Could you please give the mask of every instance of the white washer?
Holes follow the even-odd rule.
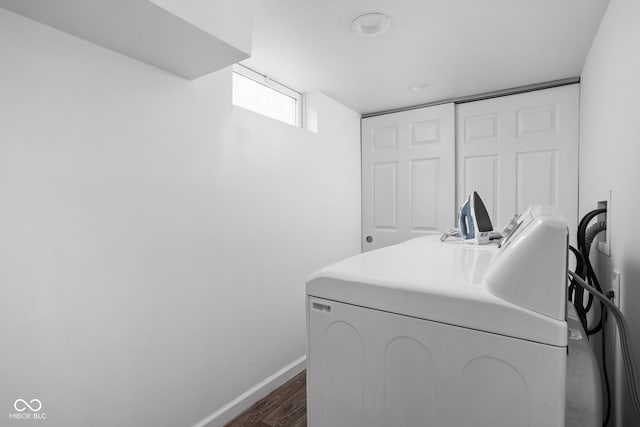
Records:
[[[312,275],[307,284],[308,347],[308,422],[310,427],[410,427],[425,426],[458,427],[532,426],[561,427],[565,425],[565,389],[567,349],[566,296],[567,230],[563,220],[555,214],[536,208],[522,215],[515,231],[501,247],[443,243],[434,234],[352,257],[332,265]]]

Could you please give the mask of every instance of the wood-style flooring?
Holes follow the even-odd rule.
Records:
[[[227,427],[306,427],[306,371],[303,371],[259,401],[231,422],[224,426]]]

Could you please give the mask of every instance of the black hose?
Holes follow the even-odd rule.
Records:
[[[573,302],[580,321],[586,332],[587,328],[587,319],[586,315],[587,311],[584,306],[583,302],[585,290],[581,286],[576,286],[575,280],[571,277],[568,292],[569,301]],[[572,252],[576,259],[576,266],[575,273],[584,279],[585,278],[584,269],[584,258],[580,252],[575,248],[569,244],[569,250]]]
[[[580,276],[590,285],[600,292],[603,292],[589,258],[590,247],[597,234],[607,228],[605,224],[599,223],[587,229],[590,222],[599,215],[607,212],[607,209],[596,209],[587,213],[580,221],[578,226],[577,237],[578,250],[582,255],[584,263],[584,268],[586,268],[586,274]],[[591,310],[593,303],[593,295],[587,292],[587,301],[585,305],[584,300],[584,293],[580,293],[579,288],[574,286],[574,296],[575,294],[574,304],[582,322],[582,315],[584,315],[585,321],[584,325],[587,335],[592,335],[598,332],[602,329],[602,316],[594,327],[590,329],[586,324],[586,315]],[[600,306],[601,310],[603,306],[601,302]]]
[[[611,411],[612,401],[611,395],[610,384],[607,367],[606,346],[606,327],[601,335],[602,351],[603,375],[605,382],[605,387],[607,395],[607,403],[605,417],[603,423],[603,427],[604,427],[609,423],[611,415]],[[603,326],[606,325],[607,316],[607,312],[606,308],[603,308],[602,316],[602,320]]]
[[[580,246],[583,245],[584,247],[586,229],[590,221],[596,216],[601,214],[606,213],[607,209],[601,208],[603,209],[596,209],[589,212],[582,218],[578,226],[578,249],[582,251],[585,248]]]
[[[589,336],[601,331],[603,368],[603,376],[607,396],[606,411],[602,426],[606,426],[610,422],[612,401],[611,397],[610,382],[607,368],[605,327],[607,315],[607,310],[604,302],[600,298],[600,317],[594,328],[588,329],[587,314],[591,309],[594,301],[593,292],[602,294],[602,290],[589,258],[592,244],[598,234],[606,229],[606,222],[598,222],[589,228],[589,223],[600,214],[606,213],[607,209],[596,209],[586,214],[579,222],[577,234],[578,249],[570,247],[571,252],[576,256],[576,273],[572,275],[568,292],[573,298],[575,308],[587,334]],[[585,291],[583,284],[579,284],[581,279],[593,288]],[[588,296],[585,305],[585,292]]]
[[[595,289],[582,279],[572,272],[568,271],[569,275],[576,279],[576,283],[584,288],[607,306],[607,311],[612,314],[617,325],[621,352],[625,370],[625,377],[628,391],[630,395],[629,398],[632,404],[636,421],[640,423],[640,388],[637,383],[636,368],[633,355],[631,337],[626,319],[618,308],[610,301],[608,297]]]
[[[585,278],[589,284],[600,290],[599,283],[595,286],[592,279],[592,275],[593,271],[589,269],[590,265],[588,256],[588,252],[585,247],[586,246],[585,239],[586,230],[589,223],[593,218],[602,213],[606,212],[606,209],[597,209],[587,213],[580,221],[578,226],[577,237],[578,251],[582,253],[587,267],[587,275],[581,278]],[[593,296],[587,293],[588,299],[585,307],[582,297],[577,302],[581,307],[579,310],[586,312],[590,311],[593,301]],[[585,324],[585,330],[588,334],[589,330]]]

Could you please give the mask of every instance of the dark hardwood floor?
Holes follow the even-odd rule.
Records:
[[[306,370],[300,373],[258,402],[235,419],[224,426],[227,427],[306,427]]]

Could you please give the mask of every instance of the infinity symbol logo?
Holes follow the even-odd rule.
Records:
[[[16,411],[21,412],[25,411],[27,408],[33,412],[39,412],[42,407],[42,402],[38,399],[33,399],[28,402],[23,399],[17,399],[14,403],[14,407]]]

